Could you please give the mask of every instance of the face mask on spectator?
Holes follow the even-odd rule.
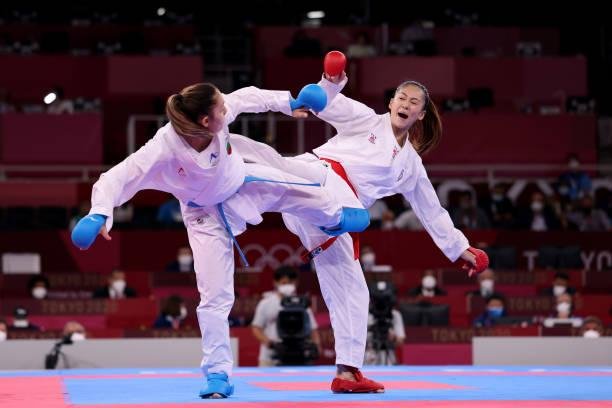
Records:
[[[370,252],[366,253],[361,256],[361,262],[365,268],[375,265],[375,261],[376,257],[374,253]]]
[[[553,288],[553,292],[554,296],[559,296],[565,293],[566,293],[566,287],[562,285],[554,285]]]
[[[571,308],[571,304],[568,302],[562,302],[558,304],[557,304],[556,308],[558,313],[569,313]]]
[[[483,279],[480,283],[481,291],[484,292],[490,293],[493,292],[494,285],[494,281],[491,279]]]
[[[579,161],[575,160],[570,160],[568,163],[568,167],[573,170],[577,169],[579,166]]]
[[[488,308],[488,313],[491,317],[498,318],[502,316],[504,309],[503,307],[492,307]]]
[[[540,201],[535,201],[531,203],[531,207],[532,211],[537,212],[541,212],[543,208],[543,203]]]
[[[588,338],[598,338],[600,337],[600,333],[598,331],[591,329],[590,330],[586,330],[583,334],[583,337]]]
[[[112,288],[115,292],[119,293],[123,293],[124,290],[126,286],[126,282],[123,280],[116,280],[112,282]]]
[[[190,255],[186,254],[184,255],[179,255],[177,259],[178,259],[178,263],[182,265],[191,265],[192,261],[193,263],[193,257]]]
[[[180,311],[179,319],[184,320],[187,316],[188,312],[186,307],[185,306],[181,306]]]
[[[498,202],[503,200],[503,194],[499,193],[494,193],[492,196],[493,201],[494,201]]]
[[[29,323],[27,319],[15,319],[13,323],[14,327],[19,328],[25,328],[29,326]]]
[[[5,341],[7,338],[7,332],[5,331],[0,331],[0,342],[3,341]]]
[[[73,332],[70,337],[72,342],[78,342],[83,341],[87,338],[86,337],[84,333],[77,332]]]
[[[296,289],[296,285],[294,284],[281,284],[283,285],[279,285],[277,289],[280,294],[284,296],[290,296],[294,294]]]
[[[44,287],[36,287],[32,289],[32,296],[36,299],[43,299],[46,297],[47,293],[47,289]]]
[[[437,282],[435,277],[429,275],[422,278],[422,286],[427,289],[431,289],[435,288]]]

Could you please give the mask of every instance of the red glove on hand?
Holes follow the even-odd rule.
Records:
[[[489,259],[487,253],[481,250],[471,247],[466,249],[475,256],[475,260],[476,264],[474,265],[470,262],[463,260],[462,269],[468,272],[468,276],[471,277],[480,273],[487,269],[489,265]]]
[[[345,71],[346,61],[346,57],[342,52],[338,51],[331,51],[326,54],[324,61],[324,72],[329,76],[337,76],[341,74]]]

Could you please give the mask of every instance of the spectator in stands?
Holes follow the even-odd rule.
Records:
[[[360,261],[363,271],[370,271],[376,264],[376,255],[372,246],[368,245],[363,245],[360,251]]]
[[[114,269],[108,278],[108,284],[95,290],[93,294],[93,298],[119,299],[136,297],[136,291],[132,288],[127,286],[126,282],[125,273],[122,269]]]
[[[286,57],[320,57],[322,54],[322,49],[321,42],[317,39],[309,36],[305,30],[299,29],[294,33],[291,43],[285,48],[284,53]]]
[[[556,230],[560,228],[560,222],[554,211],[554,209],[546,202],[545,197],[541,192],[534,192],[532,195],[530,204],[528,208],[523,207],[519,212],[518,219],[518,226],[523,229],[534,231],[543,231]]]
[[[568,274],[564,272],[556,272],[551,286],[546,288],[542,290],[541,294],[543,295],[552,296],[556,297],[566,293],[573,296],[576,292],[575,288],[569,286],[570,279]]]
[[[567,161],[568,170],[560,175],[558,188],[559,194],[567,199],[567,201],[572,202],[586,195],[592,194],[592,183],[590,178],[586,172],[580,170],[580,162],[578,156],[575,154],[569,154]]]
[[[514,225],[515,208],[513,203],[507,196],[503,185],[498,184],[493,187],[491,193],[491,197],[490,201],[486,207],[488,215],[490,217],[493,228],[500,228],[509,229],[513,227]]]
[[[566,292],[556,297],[554,315],[545,319],[543,323],[544,327],[552,327],[556,325],[571,325],[574,327],[580,327],[583,323],[581,318],[574,316],[573,307],[572,296]]]
[[[157,220],[160,225],[164,227],[181,227],[184,225],[181,211],[179,201],[173,197],[161,205],[158,211],[157,216]]]
[[[394,229],[395,218],[395,214],[391,211],[386,211],[382,214],[381,225],[381,229],[387,231]]]
[[[445,296],[447,293],[438,286],[437,279],[433,270],[426,270],[423,275],[421,282],[421,284],[416,287],[409,290],[408,295],[412,297],[416,297],[422,299],[423,301],[427,301],[427,299],[437,296]]]
[[[421,231],[425,229],[414,211],[411,207],[409,203],[405,202],[404,204],[406,209],[397,216],[393,222],[393,226],[397,229],[404,230],[417,231]]]
[[[451,215],[451,218],[455,226],[460,229],[485,229],[490,228],[490,222],[487,216],[483,210],[476,206],[471,192],[465,191],[461,193],[459,201],[459,208],[453,211]]]
[[[13,319],[13,323],[10,327],[10,330],[15,331],[40,331],[41,329],[37,326],[28,321],[28,312],[26,308],[22,307],[18,307],[14,309]]]
[[[0,342],[7,340],[8,334],[8,326],[5,320],[1,319],[0,320]]]
[[[274,355],[274,345],[281,341],[277,328],[277,318],[282,308],[281,303],[282,298],[296,294],[298,279],[297,271],[293,267],[287,266],[283,266],[274,271],[274,283],[276,291],[263,298],[257,305],[251,327],[254,335],[260,343],[259,366],[273,366],[279,363],[278,359]],[[311,340],[320,348],[320,339],[315,319],[311,309],[308,307],[307,312],[309,317],[312,330],[311,335]]]
[[[566,319],[574,317],[573,312],[573,306],[572,297],[569,293],[564,293],[556,296],[555,316],[553,317],[560,319]]]
[[[379,228],[383,229],[383,219],[388,220],[388,215],[387,213],[391,212],[388,207],[385,201],[381,199],[382,200],[376,200],[372,206],[368,210],[370,217],[370,228]],[[385,229],[387,229],[385,225]]]
[[[56,87],[49,93],[55,94],[55,98],[49,104],[47,108],[47,112],[53,114],[74,114],[74,105],[73,101],[69,99],[65,99],[64,94],[64,89],[60,87]]]
[[[50,286],[49,281],[45,276],[41,275],[36,275],[31,278],[28,284],[28,287],[33,298],[36,299],[43,299],[47,298],[48,294],[49,286]]]
[[[587,316],[583,321],[580,331],[580,336],[587,338],[598,338],[604,335],[604,328],[601,319],[595,316]]]
[[[496,325],[498,321],[502,318],[506,316],[505,304],[505,300],[502,296],[498,295],[492,295],[487,298],[486,303],[486,308],[484,312],[474,320],[474,327],[490,327]]]
[[[597,231],[610,231],[611,227],[611,223],[610,220],[605,212],[597,208],[595,208],[592,196],[584,194],[575,208],[568,216],[568,220],[574,227],[580,231],[590,232]]]
[[[86,332],[84,326],[80,323],[76,321],[68,321],[64,326],[62,334],[65,339],[69,339],[73,342],[77,342],[82,341],[86,339]]]
[[[194,264],[193,255],[192,251],[190,247],[185,246],[179,248],[177,252],[177,258],[171,262],[167,265],[165,270],[169,272],[194,272]]]
[[[358,58],[373,57],[377,55],[376,49],[370,40],[369,36],[367,32],[360,32],[356,35],[355,42],[349,45],[347,49],[347,57],[352,58]]]
[[[491,269],[487,269],[480,274],[479,274],[477,278],[479,285],[479,289],[473,290],[467,294],[474,296],[479,296],[483,298],[487,298],[494,295],[501,297],[502,295],[495,291],[495,272]]]
[[[187,316],[187,309],[183,298],[177,295],[173,295],[165,299],[159,315],[153,324],[153,328],[160,329],[172,329],[177,330],[181,328],[182,323]]]

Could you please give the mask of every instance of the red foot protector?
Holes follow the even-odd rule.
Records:
[[[365,378],[359,370],[354,370],[353,373],[357,381],[353,381],[336,378],[332,381],[331,390],[335,393],[365,393],[384,392],[384,386],[381,384],[372,380]]]

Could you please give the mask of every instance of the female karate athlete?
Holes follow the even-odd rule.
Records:
[[[414,81],[408,81],[399,85],[389,104],[389,112],[381,115],[361,103],[346,97],[340,93],[347,81],[344,71],[345,58],[340,52],[331,52],[325,59],[323,79],[318,84],[327,92],[328,105],[316,116],[333,125],[337,132],[328,142],[308,153],[292,158],[282,158],[271,148],[260,148],[242,137],[238,142],[238,150],[255,161],[273,163],[277,167],[312,181],[322,180],[321,163],[325,163],[346,181],[336,193],[356,196],[366,209],[378,199],[398,193],[404,196],[435,243],[451,261],[463,259],[463,267],[470,275],[483,271],[488,265],[488,258],[483,251],[470,247],[467,238],[453,224],[446,210],[441,206],[431,183],[428,178],[420,156],[435,147],[441,135],[441,122],[436,108],[425,86]],[[323,297],[329,310],[335,341],[337,373],[331,385],[331,390],[338,393],[361,392],[384,392],[384,386],[363,376],[359,369],[363,364],[366,345],[369,296],[368,288],[358,258],[358,246],[349,234],[330,239],[321,230],[305,220],[290,214],[282,214],[287,228],[298,235],[314,261]],[[307,109],[303,109],[301,117],[307,115]]]
[[[343,207],[331,192],[344,181],[334,175],[327,178],[325,189],[298,177],[264,165],[244,162],[242,156],[232,148],[233,135],[229,133],[228,126],[241,112],[279,111],[289,115],[301,105],[320,111],[325,105],[326,93],[316,85],[306,86],[295,101],[288,92],[265,91],[251,86],[223,96],[213,84],[200,83],[184,88],[180,93],[170,96],[166,105],[166,112],[170,122],[158,130],[155,136],[136,152],[102,175],[93,187],[91,213],[79,222],[72,233],[73,242],[82,249],[88,248],[99,234],[109,241],[112,224],[113,208],[121,205],[143,189],[153,189],[168,192],[178,198],[193,254],[198,288],[201,299],[196,311],[201,331],[203,356],[201,366],[208,383],[199,393],[202,398],[228,397],[234,391],[229,381],[232,371],[232,357],[229,334],[228,316],[234,301],[234,235],[244,231],[247,222],[253,224],[261,222],[261,213],[268,211],[289,213],[320,227],[331,235],[365,229],[370,221],[366,211],[356,199],[351,202],[356,208]]]

